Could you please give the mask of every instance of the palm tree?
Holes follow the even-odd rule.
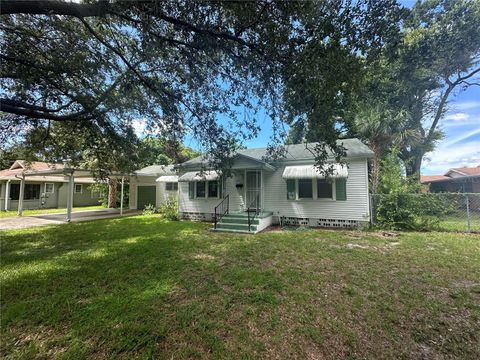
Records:
[[[372,162],[370,184],[372,193],[376,193],[378,189],[380,178],[381,162],[385,155],[394,147],[400,146],[407,138],[411,139],[417,136],[409,130],[406,130],[404,126],[409,114],[403,111],[395,113],[389,109],[384,104],[378,103],[373,105],[369,104],[364,104],[360,106],[355,116],[354,125],[357,135],[367,142],[374,153]]]

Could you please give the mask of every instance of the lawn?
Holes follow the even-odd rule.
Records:
[[[46,209],[23,210],[23,215],[27,216],[30,215],[54,214],[57,213],[66,213],[68,209],[64,208],[50,208]],[[104,207],[100,205],[77,207],[72,208],[73,211],[82,211],[93,210],[104,209]],[[13,211],[0,211],[0,218],[8,218],[17,216],[17,210]]]
[[[76,223],[32,229],[1,232],[1,328],[0,357],[10,359],[90,358],[97,359],[163,358],[167,359],[204,358],[308,358],[312,359],[365,358],[447,358],[472,359],[480,357],[480,235],[445,233],[405,233],[388,238],[379,232],[311,230],[307,231],[271,231],[252,236],[208,232],[208,224],[185,222],[167,222],[154,215]]]

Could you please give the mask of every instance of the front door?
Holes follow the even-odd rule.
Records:
[[[247,208],[256,209],[260,209],[261,205],[261,171],[257,170],[252,171],[248,170],[246,173],[246,201],[247,199],[246,206]]]

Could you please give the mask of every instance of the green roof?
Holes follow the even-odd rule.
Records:
[[[281,161],[310,160],[314,160],[314,147],[319,143],[301,143],[303,144],[285,145],[286,155]],[[345,139],[337,140],[337,145],[342,145],[346,148],[347,158],[357,158],[361,157],[370,158],[374,153],[363,142],[356,138],[352,138],[350,139]],[[237,150],[237,154],[245,156],[256,160],[270,162],[267,158],[268,153],[267,148],[254,148],[250,149]],[[205,160],[204,156],[199,156],[180,165],[181,167],[186,166],[188,167],[203,164]]]

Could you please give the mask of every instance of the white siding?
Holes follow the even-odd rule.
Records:
[[[327,199],[311,199],[287,200],[287,194],[286,181],[282,177],[285,165],[278,166],[277,170],[273,172],[262,170],[263,179],[262,184],[263,210],[272,211],[275,216],[321,219],[368,221],[369,214],[368,176],[366,159],[349,161],[347,185],[347,201],[338,201]],[[196,213],[213,214],[215,207],[222,199],[189,199],[188,192],[188,182],[179,182],[179,212],[184,213]],[[233,170],[233,176],[227,179],[223,195],[230,194],[230,211],[239,211],[245,208],[244,195],[245,186],[244,179],[245,169]],[[243,188],[237,189],[235,184],[244,184]],[[235,167],[239,166],[236,161]]]
[[[368,186],[366,160],[357,160],[349,162],[347,185],[347,201],[336,201],[329,199],[311,199],[287,200],[287,194],[286,181],[281,177],[285,166],[281,166],[274,172],[264,172],[264,208],[268,211],[273,211],[274,216],[329,219],[367,221],[369,216],[368,207],[369,203],[368,198]]]
[[[211,198],[189,199],[188,186],[189,182],[179,182],[179,212],[202,213],[207,213],[211,214],[214,213],[214,208],[221,202],[222,198]],[[241,211],[244,207],[244,187],[239,189],[236,188],[236,184],[244,184],[244,170],[235,170],[233,175],[225,180],[225,187],[223,192],[223,196],[229,194],[229,205],[230,211]]]
[[[170,198],[177,198],[178,194],[178,192],[174,190],[166,190],[166,183],[164,182],[157,182],[156,185],[156,205],[157,209],[163,202]]]

